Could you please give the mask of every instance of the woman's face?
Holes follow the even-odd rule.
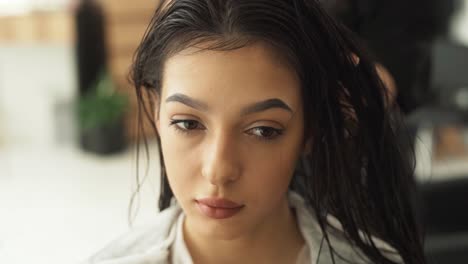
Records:
[[[201,235],[226,239],[238,237],[247,232],[251,233],[261,226],[288,210],[286,193],[298,159],[303,149],[303,114],[299,80],[293,71],[273,56],[269,49],[259,43],[231,51],[203,51],[187,50],[167,59],[163,75],[162,92],[160,98],[160,114],[157,123],[165,165],[170,185],[176,198],[187,216],[187,225],[196,230]],[[235,204],[230,203],[221,199],[229,200]]]

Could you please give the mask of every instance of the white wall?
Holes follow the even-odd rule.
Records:
[[[64,8],[70,3],[76,0],[0,0],[0,15],[14,15],[27,13],[33,10],[56,9]]]
[[[0,44],[0,263],[21,264],[25,263],[48,264],[76,263],[96,252],[127,229],[128,204],[135,185],[136,169],[134,147],[130,145],[127,151],[116,155],[102,157],[84,152],[73,144],[62,144],[58,142],[61,133],[70,132],[73,121],[70,112],[70,104],[77,94],[73,47],[44,45],[40,46],[6,46]],[[159,166],[155,142],[150,142],[151,160],[148,179],[141,192],[140,209],[135,225],[150,221],[157,212],[157,195],[159,188]],[[144,175],[146,163],[144,153],[140,155],[140,176]]]
[[[0,46],[0,119],[1,123],[0,130],[0,144],[13,144],[42,146],[54,144],[60,129],[57,125],[57,113],[56,108],[58,104],[72,101],[76,92],[76,82],[74,60],[74,52],[72,47],[47,45],[39,46],[4,46]],[[62,128],[71,131],[68,127]]]

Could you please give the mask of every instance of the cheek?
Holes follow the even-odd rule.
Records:
[[[290,127],[290,130],[279,139],[279,141],[270,146],[263,146],[259,144],[254,150],[249,150],[251,154],[251,161],[254,165],[255,171],[262,170],[262,175],[269,176],[275,179],[289,179],[295,167],[301,151],[302,136],[301,127],[296,125]]]
[[[248,174],[252,177],[246,177],[245,181],[255,181],[255,185],[259,187],[264,186],[270,186],[269,189],[274,189],[272,187],[280,188],[284,187],[286,188],[292,176],[298,157],[294,148],[288,149],[280,148],[277,150],[259,154],[258,156],[254,156],[249,159],[249,170]],[[255,151],[250,151],[251,154],[255,155]]]
[[[187,148],[187,144],[185,144],[181,141],[181,137],[169,128],[167,128],[162,130],[160,134],[162,150],[166,172],[172,191],[178,200],[184,200],[184,194],[187,195],[192,191],[195,178],[198,175],[196,169],[197,158],[196,150],[194,149]]]
[[[247,170],[242,182],[243,190],[248,191],[248,195],[255,199],[257,203],[268,203],[275,200],[281,199],[287,191],[299,157],[299,142],[293,142],[296,140],[287,138],[283,142],[283,143],[268,151],[258,150],[251,150],[250,153]]]

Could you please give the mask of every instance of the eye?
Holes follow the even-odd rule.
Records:
[[[196,130],[196,129],[200,130],[205,128],[197,121],[195,120],[178,120],[172,119],[170,122],[170,126],[173,126],[177,131],[186,133],[190,133],[191,131],[192,130]]]
[[[282,129],[278,129],[271,127],[262,126],[260,127],[256,127],[251,129],[253,136],[261,140],[272,140],[278,137],[283,134],[283,130]]]

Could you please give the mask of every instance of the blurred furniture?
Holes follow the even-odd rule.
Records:
[[[437,98],[434,103],[439,107],[464,111],[466,116],[468,116],[468,87],[468,47],[455,43],[449,40],[441,39],[434,43],[432,55],[433,59],[431,87],[433,95]]]
[[[417,138],[418,145],[423,147],[416,148],[417,158],[417,163],[424,163],[424,173],[417,175],[419,181],[417,203],[419,216],[426,232],[425,250],[430,264],[465,264],[468,260],[468,125],[462,126],[454,124],[454,119],[450,120],[450,115],[445,112],[447,119],[445,124],[429,128],[421,128]],[[428,151],[427,155],[421,152]],[[439,113],[439,117],[444,117]]]
[[[111,74],[119,89],[129,95],[131,103],[130,112],[128,116],[127,125],[128,130],[127,133],[131,141],[136,139],[136,112],[137,106],[134,88],[128,80],[129,73],[134,53],[140,42],[155,10],[159,1],[157,0],[138,0],[126,1],[104,0],[99,0],[102,5],[106,21],[105,29],[107,38],[108,52],[108,64]],[[145,126],[145,133],[149,138],[155,134],[149,128],[149,126]]]
[[[414,132],[417,160],[417,174],[419,181],[419,212],[426,229],[426,252],[430,264],[442,263],[459,264],[468,263],[468,98],[465,94],[468,86],[468,48],[444,39],[438,39],[432,49],[433,64],[431,78],[431,93],[434,97],[432,102],[426,103],[425,107],[418,109],[406,118],[410,131]]]
[[[107,68],[107,55],[106,36],[104,26],[104,17],[101,5],[93,0],[80,0],[75,8],[75,29],[76,39],[75,43],[76,49],[76,57],[78,84],[80,101],[85,96],[94,91],[103,74],[106,74]]]
[[[421,207],[421,215],[425,224],[427,233],[425,250],[429,259],[429,264],[434,264],[439,263],[443,264],[447,263],[452,264],[464,264],[468,262],[468,174],[457,179],[433,183],[422,184],[420,187],[421,196],[423,203]]]
[[[76,88],[75,81],[73,49],[74,40],[73,13],[62,6],[50,6],[39,10],[32,8],[25,12],[11,12],[9,16],[0,15],[0,92],[1,130],[4,146],[19,144],[31,146],[44,146],[66,141],[73,136],[71,105]],[[25,114],[25,106],[34,110],[34,115]],[[66,121],[60,123],[58,119]],[[0,10],[3,15],[5,10]],[[10,4],[4,2],[4,6]]]
[[[63,10],[55,10],[51,11],[42,11],[34,12],[22,15],[10,16],[0,16],[0,41],[3,45],[8,44],[18,45],[19,44],[42,44],[46,43],[59,44],[72,44],[74,38],[73,27],[73,18],[71,14]]]
[[[126,1],[104,0],[96,0],[102,5],[106,20],[105,31],[107,37],[106,41],[108,48],[108,64],[113,78],[120,90],[128,94],[131,100],[131,105],[126,124],[127,130],[127,135],[131,141],[136,140],[136,99],[132,85],[128,81],[128,76],[134,53],[145,31],[159,0],[140,0]],[[30,45],[55,44],[71,46],[75,45],[74,41],[75,37],[73,13],[69,10],[59,9],[48,11],[37,11],[15,16],[8,16],[0,17],[0,44],[5,45],[16,46],[25,44]],[[146,126],[145,133],[149,138],[153,135],[152,131]]]

